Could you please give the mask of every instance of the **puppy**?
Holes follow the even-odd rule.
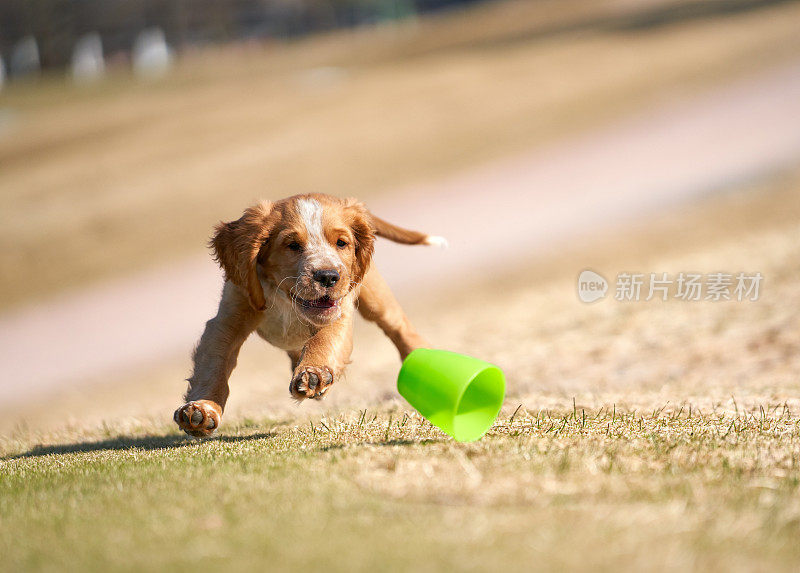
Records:
[[[263,202],[247,209],[239,220],[218,224],[210,244],[226,278],[217,315],[208,322],[193,355],[194,366],[185,397],[186,403],[175,411],[174,420],[181,429],[192,436],[207,436],[218,428],[229,393],[228,380],[235,366],[241,345],[253,331],[269,343],[286,351],[291,361],[292,374],[288,389],[295,399],[322,398],[341,375],[351,353],[354,310],[368,320],[376,322],[397,348],[403,360],[413,349],[427,345],[413,327],[381,276],[370,266],[376,235],[402,244],[446,245],[444,239],[400,228],[373,215],[358,201],[317,194],[295,196],[275,202]]]

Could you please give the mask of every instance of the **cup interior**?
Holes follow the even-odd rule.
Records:
[[[504,384],[502,372],[494,367],[488,367],[477,374],[467,386],[457,406],[453,421],[454,438],[460,441],[471,441],[480,438],[492,425],[500,410],[504,396]]]

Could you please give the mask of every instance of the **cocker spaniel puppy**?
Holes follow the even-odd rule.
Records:
[[[356,309],[366,319],[377,323],[395,345],[403,359],[414,349],[427,345],[413,327],[381,276],[370,265],[376,235],[403,244],[446,245],[444,239],[400,228],[373,215],[358,201],[317,194],[295,196],[275,202],[263,202],[247,209],[239,220],[217,225],[211,245],[226,278],[217,315],[208,321],[193,356],[194,367],[185,397],[186,403],[175,411],[174,420],[183,431],[194,436],[207,436],[217,429],[229,394],[228,380],[235,366],[241,345],[253,331],[273,345],[286,351],[291,361],[292,373],[289,389],[294,399],[322,398],[342,373],[352,351],[353,318]]]

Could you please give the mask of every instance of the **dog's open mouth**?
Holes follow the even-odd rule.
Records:
[[[309,300],[298,298],[296,300],[300,306],[311,309],[320,310],[325,310],[333,308],[338,304],[338,301],[326,295],[317,299]]]

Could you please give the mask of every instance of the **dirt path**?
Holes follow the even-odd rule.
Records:
[[[372,210],[391,221],[448,237],[451,247],[447,252],[380,244],[376,261],[394,288],[407,294],[430,288],[452,274],[467,276],[471,268],[503,270],[521,256],[544,251],[564,242],[578,240],[592,232],[780,169],[800,159],[800,61],[686,101],[669,103],[597,133],[392,194],[392,198],[370,204]],[[0,400],[7,406],[37,398],[52,388],[101,373],[112,373],[190,349],[216,304],[221,276],[206,254],[114,282],[0,316]]]

